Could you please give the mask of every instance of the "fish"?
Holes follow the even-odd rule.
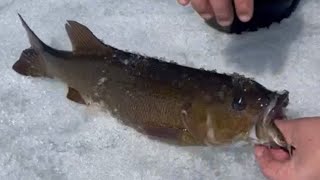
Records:
[[[244,32],[253,32],[257,31],[262,28],[268,28],[274,23],[281,23],[282,20],[290,17],[291,15],[296,9],[299,4],[300,0],[255,0],[254,3],[253,15],[251,19],[247,22],[242,22],[237,15],[236,17],[235,15],[233,23],[229,26],[224,27],[224,26],[219,25],[214,17],[208,20],[204,20],[206,24],[215,29],[221,32],[232,34],[241,34]],[[235,7],[232,13],[236,14]],[[234,6],[234,1],[232,1],[233,5]]]
[[[76,21],[67,20],[65,28],[71,42],[72,47],[71,51],[56,49],[45,44],[30,28],[20,14],[18,14],[29,40],[30,47],[22,51],[18,60],[13,64],[12,69],[17,73],[24,76],[53,79],[65,83],[68,88],[67,99],[84,106],[98,104],[101,109],[109,113],[123,124],[130,127],[152,139],[171,144],[183,146],[211,146],[229,144],[240,141],[288,149],[289,145],[281,132],[274,123],[275,119],[285,119],[286,108],[289,102],[289,94],[288,90],[276,91],[271,91],[251,78],[247,78],[237,73],[229,74],[219,73],[214,70],[201,69],[180,65],[167,60],[120,49],[104,43],[94,35],[90,29]]]

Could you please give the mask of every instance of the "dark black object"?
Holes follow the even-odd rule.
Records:
[[[234,8],[235,16],[234,21],[231,25],[227,27],[223,27],[218,24],[214,19],[207,20],[206,23],[212,27],[220,31],[228,33],[233,33],[240,34],[244,31],[256,31],[260,28],[268,27],[275,22],[280,23],[281,19],[288,18],[291,14],[296,8],[300,0],[254,0],[254,11],[252,19],[250,21],[245,23],[240,21],[236,14],[235,10]]]

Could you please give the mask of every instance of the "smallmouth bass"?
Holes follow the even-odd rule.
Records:
[[[230,143],[241,140],[274,147],[279,147],[288,150],[290,146],[274,123],[275,119],[285,117],[285,110],[289,101],[289,92],[285,90],[279,92],[269,90],[253,80],[237,74],[230,75],[188,67],[135,53],[128,52],[103,43],[85,26],[75,21],[67,21],[65,27],[72,45],[72,51],[65,51],[52,48],[47,45],[37,37],[19,14],[23,26],[26,30],[31,47],[22,52],[19,59],[12,67],[17,73],[27,76],[53,78],[66,83],[69,88],[67,98],[77,103],[88,105],[92,103],[97,103],[126,125],[130,126],[149,137],[180,145],[216,145]]]

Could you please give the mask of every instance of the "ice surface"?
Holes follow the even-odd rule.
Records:
[[[108,0],[87,1],[83,0],[48,0],[44,1],[32,0],[0,0],[0,7],[0,144],[0,180],[29,179],[142,179],[238,179],[264,179],[255,162],[251,147],[237,146],[222,148],[184,148],[171,146],[150,140],[130,129],[119,124],[115,119],[92,108],[87,108],[69,101],[65,98],[66,88],[64,84],[52,80],[23,77],[12,71],[11,67],[20,55],[21,51],[29,46],[26,35],[19,21],[17,13],[21,13],[40,38],[50,45],[60,49],[71,49],[64,27],[66,19],[76,20],[88,26],[102,40],[119,48],[132,50],[152,56],[158,56],[190,66],[216,69],[220,72],[237,72],[252,77],[271,89],[288,89],[290,93],[289,113],[294,116],[310,116],[319,115],[320,107],[318,103],[320,99],[319,53],[320,45],[320,23],[318,16],[320,2],[316,0],[303,1],[292,17],[280,24],[274,24],[270,30],[262,30],[257,33],[247,33],[241,36],[222,34],[205,25],[192,9],[180,7],[175,0],[124,0],[120,1]]]

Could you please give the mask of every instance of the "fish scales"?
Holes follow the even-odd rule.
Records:
[[[18,73],[26,76],[54,78],[63,82],[70,88],[66,98],[78,103],[88,105],[92,103],[99,104],[102,108],[111,113],[123,123],[134,128],[138,131],[147,135],[151,138],[160,139],[166,142],[183,145],[213,145],[229,143],[240,140],[284,148],[288,147],[284,137],[274,124],[274,120],[285,116],[284,110],[288,104],[288,91],[271,91],[255,81],[237,74],[229,75],[180,65],[156,58],[122,50],[103,43],[85,26],[75,21],[68,21],[66,29],[72,45],[72,51],[65,51],[54,49],[42,42],[19,15],[23,25],[27,32],[31,47],[23,51],[18,61],[13,65],[13,69]],[[251,132],[256,132],[252,137]]]

